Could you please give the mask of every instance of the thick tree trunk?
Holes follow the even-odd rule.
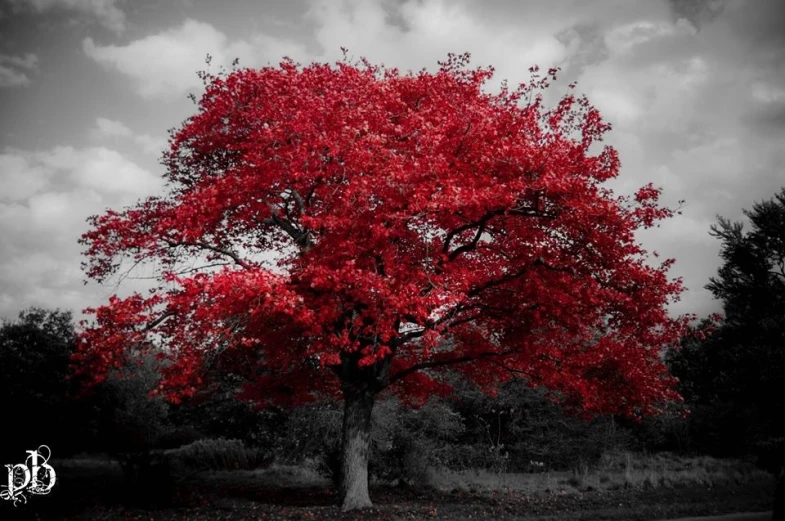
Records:
[[[345,405],[343,423],[341,472],[340,479],[340,493],[341,509],[345,511],[372,508],[368,487],[368,468],[372,410],[374,403],[374,393],[365,389],[358,390],[345,387],[344,392]]]

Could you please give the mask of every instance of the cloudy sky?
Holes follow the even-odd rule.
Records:
[[[527,79],[530,65],[562,67],[557,92],[573,80],[615,127],[607,141],[619,149],[623,167],[613,189],[627,194],[649,181],[663,187],[666,204],[686,199],[682,215],[639,236],[645,247],[678,260],[671,274],[683,277],[689,290],[671,312],[703,315],[721,308],[703,288],[718,266],[718,241],[707,234],[717,214],[736,219],[755,202],[768,198],[785,183],[785,6],[780,0],[542,0],[519,2],[515,0],[228,0],[4,0],[0,5],[0,317],[15,317],[20,309],[33,305],[73,310],[78,317],[83,307],[101,304],[118,286],[83,285],[79,239],[88,215],[129,204],[161,188],[159,159],[168,132],[195,110],[187,95],[201,92],[196,72],[205,68],[205,55],[213,55],[212,70],[237,58],[244,67],[277,64],[284,55],[301,62],[337,60],[346,46],[352,55],[406,69],[432,68],[450,52],[471,51],[475,65],[495,65],[498,79],[507,78],[512,85]],[[145,286],[145,280],[127,279],[118,287],[121,294]]]

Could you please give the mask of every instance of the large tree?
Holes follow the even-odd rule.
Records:
[[[344,399],[341,502],[344,510],[369,507],[367,468],[371,412],[377,394],[386,389],[413,404],[450,390],[439,370],[456,370],[488,392],[514,375],[549,389],[569,406],[590,413],[641,415],[656,412],[661,402],[677,397],[658,352],[677,340],[682,323],[669,317],[665,306],[681,292],[681,282],[666,277],[671,260],[654,267],[635,238],[635,232],[673,214],[658,204],[659,190],[648,184],[631,197],[618,196],[601,184],[620,173],[615,149],[595,146],[610,128],[585,98],[568,93],[552,108],[544,107],[542,94],[557,71],[541,78],[533,67],[531,82],[516,89],[490,89],[493,68],[468,68],[468,55],[452,55],[434,72],[404,73],[367,62],[300,65],[284,60],[279,66],[202,75],[206,86],[195,114],[173,133],[165,156],[167,191],[130,207],[91,218],[91,229],[84,236],[87,276],[100,282],[122,269],[124,260],[153,266],[160,282],[150,294],[110,299],[83,328],[78,363],[98,380],[136,346],[162,343],[165,354],[159,391],[177,401],[211,385],[211,375],[230,372],[243,375],[242,397],[263,403],[293,403],[336,398]]]

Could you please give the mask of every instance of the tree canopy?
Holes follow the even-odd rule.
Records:
[[[160,282],[150,294],[110,299],[82,329],[78,363],[98,381],[131,350],[159,348],[164,364],[159,390],[175,401],[209,387],[211,374],[231,372],[243,376],[242,397],[262,403],[300,403],[334,397],[371,396],[362,415],[369,422],[372,396],[386,388],[413,404],[451,389],[437,369],[456,370],[488,392],[515,375],[551,390],[569,406],[591,413],[604,412],[634,416],[656,412],[661,402],[678,397],[658,353],[678,340],[683,322],[669,317],[666,306],[682,292],[681,281],[667,278],[670,259],[654,267],[633,234],[674,213],[657,202],[661,191],[649,183],[630,197],[618,196],[601,184],[619,174],[620,161],[614,148],[597,146],[610,127],[586,98],[568,92],[553,108],[545,108],[542,93],[557,76],[554,68],[542,77],[534,67],[530,83],[489,93],[493,68],[470,68],[468,55],[452,55],[434,72],[407,73],[362,61],[301,66],[285,59],[279,66],[202,75],[206,86],[196,113],[172,134],[165,158],[167,190],[126,208],[90,218],[91,228],[84,236],[87,276],[100,282],[118,273],[127,261],[152,264]]]

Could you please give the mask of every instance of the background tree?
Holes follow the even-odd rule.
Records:
[[[692,408],[691,434],[700,449],[719,455],[739,455],[757,453],[761,464],[780,477],[774,516],[785,516],[783,505],[785,498],[785,417],[781,414],[785,403],[785,389],[782,376],[785,372],[785,188],[771,199],[754,204],[751,210],[743,211],[751,227],[745,232],[743,223],[719,217],[718,223],[711,228],[711,234],[722,242],[720,253],[723,262],[716,277],[712,277],[707,287],[723,304],[725,320],[717,325],[708,320],[697,328],[699,333],[706,329],[717,329],[709,336],[701,334],[688,336],[681,351],[671,353],[669,362],[674,374],[681,379],[681,389]]]
[[[20,312],[16,320],[4,321],[0,329],[0,395],[4,401],[3,414],[7,421],[8,428],[4,432],[0,464],[21,462],[26,456],[25,451],[34,449],[43,444],[47,445],[57,457],[64,457],[76,451],[86,449],[85,438],[90,433],[91,419],[91,405],[85,402],[72,402],[70,398],[74,388],[68,380],[69,359],[75,348],[74,326],[70,312],[32,307]]]
[[[681,388],[687,399],[695,405],[695,421],[704,422],[696,431],[706,449],[726,455],[751,452],[757,444],[785,435],[785,420],[779,412],[785,404],[782,377],[785,370],[785,251],[785,188],[770,200],[754,204],[752,210],[743,211],[751,227],[745,232],[743,223],[719,217],[718,223],[711,228],[711,234],[722,241],[720,253],[723,262],[716,277],[712,277],[707,287],[723,304],[725,319],[720,323],[707,319],[697,330],[715,329],[712,335],[689,335],[680,351],[672,354],[670,364],[675,375],[682,380]]]
[[[519,87],[487,93],[493,69],[468,69],[468,55],[451,55],[436,72],[402,73],[366,62],[300,66],[288,60],[274,67],[203,76],[206,87],[197,112],[173,133],[165,156],[167,191],[130,207],[91,218],[92,229],[84,235],[87,277],[102,281],[118,272],[125,260],[157,268],[160,283],[149,296],[112,297],[107,305],[91,310],[95,321],[84,325],[77,363],[97,380],[139,346],[158,343],[165,358],[158,390],[175,402],[211,385],[211,375],[226,371],[244,377],[240,395],[263,404],[296,404],[343,397],[341,501],[343,510],[369,507],[367,469],[372,407],[378,394],[386,390],[415,405],[451,389],[438,370],[456,370],[488,392],[514,375],[524,376],[530,385],[547,387],[570,409],[637,416],[658,412],[662,402],[677,397],[658,351],[677,340],[682,323],[667,316],[666,305],[681,292],[681,283],[666,278],[671,260],[652,268],[633,233],[673,214],[657,204],[659,190],[648,184],[631,198],[617,196],[601,184],[619,173],[619,160],[613,148],[594,147],[610,128],[585,98],[568,93],[551,109],[544,108],[542,94],[556,70]]]
[[[178,445],[176,428],[170,417],[170,404],[161,396],[150,397],[150,391],[154,389],[159,377],[154,357],[149,355],[142,358],[128,360],[118,369],[113,369],[96,389],[91,398],[98,404],[98,422],[96,445],[94,449],[105,452],[120,465],[125,481],[128,497],[144,500],[166,500],[171,492],[171,479],[167,463],[161,454],[161,449],[170,448]]]

